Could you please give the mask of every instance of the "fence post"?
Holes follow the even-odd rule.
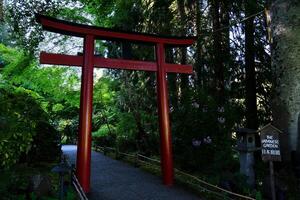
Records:
[[[103,148],[103,153],[105,156],[107,152],[106,147],[105,145]]]
[[[134,163],[134,167],[139,167],[139,162],[138,153],[135,153]]]
[[[118,161],[119,157],[119,151],[117,146],[115,149],[115,159],[117,159]]]

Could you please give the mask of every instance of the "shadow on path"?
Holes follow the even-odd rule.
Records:
[[[199,200],[200,198],[176,186],[168,187],[163,185],[160,178],[151,174],[145,172],[126,163],[115,160],[100,153],[92,151],[91,176],[91,193],[88,195],[91,200],[162,200]],[[76,151],[77,149],[75,145],[64,145],[62,149],[65,155],[67,155],[71,163],[76,163]]]

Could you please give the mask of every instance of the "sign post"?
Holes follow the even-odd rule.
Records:
[[[281,161],[280,145],[279,136],[282,132],[271,124],[269,124],[260,129],[261,147],[262,159],[263,161],[267,161],[269,162],[270,176],[270,183],[272,198],[272,200],[276,200],[275,184],[274,173],[273,161]]]
[[[275,187],[274,172],[273,161],[270,160],[269,162],[270,176],[270,183],[272,198],[272,200],[276,200],[276,194]]]

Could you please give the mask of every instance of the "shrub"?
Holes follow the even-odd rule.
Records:
[[[53,137],[49,137],[54,129],[51,126],[48,122],[48,118],[47,113],[43,110],[38,102],[38,95],[29,90],[19,87],[15,87],[4,84],[0,84],[0,168],[8,168],[18,162],[22,156],[27,154],[35,143],[35,147],[45,145],[45,149],[40,149],[36,152],[39,154],[44,154],[49,152],[50,147],[54,143],[58,143],[53,141]],[[37,138],[43,137],[46,132],[47,134],[43,142]],[[55,154],[51,154],[51,157],[55,157]],[[45,144],[49,141],[49,145]],[[29,155],[25,156],[28,158]]]
[[[37,161],[42,162],[42,161],[47,162],[49,162],[57,160],[61,152],[60,139],[60,135],[58,131],[46,121],[39,121],[35,129],[35,133],[33,137],[33,141],[31,145],[32,147],[27,155],[29,161],[33,162]]]
[[[105,146],[115,146],[115,142],[116,138],[115,131],[114,132],[115,128],[111,125],[109,125],[109,129],[107,125],[108,124],[104,124],[96,131],[92,133],[92,137],[93,141],[96,145]]]

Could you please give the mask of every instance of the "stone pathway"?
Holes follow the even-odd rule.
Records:
[[[151,174],[150,174],[123,162],[115,160],[100,153],[92,151],[91,178],[91,192],[88,197],[92,200],[197,200],[201,199],[195,195],[188,192],[177,186],[168,187],[163,185],[160,178]],[[63,152],[68,156],[71,163],[76,163],[76,146],[72,145],[64,145],[62,148]]]

